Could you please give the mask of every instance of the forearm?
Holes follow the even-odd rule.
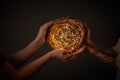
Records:
[[[90,46],[87,46],[87,47],[91,54],[92,54],[98,58],[103,62],[107,64],[110,64],[114,66],[115,68],[116,66],[116,56],[110,55],[109,54],[107,55],[104,51],[100,51],[100,50]]]
[[[91,40],[90,40],[87,45],[99,51],[100,52],[101,52],[107,55],[114,56],[116,57],[117,55],[117,53],[111,48],[106,47],[102,45],[96,43],[95,41]]]
[[[31,57],[39,50],[43,43],[41,42],[39,42],[35,40],[33,41],[27,46],[21,50],[17,52],[10,55],[7,55],[7,54],[4,56],[7,60],[13,64],[18,64],[24,62]]]
[[[50,55],[51,57],[51,55],[52,54],[48,53],[43,56],[34,61],[22,68],[18,70],[17,71],[18,75],[17,73],[17,77],[14,77],[21,80],[22,79],[29,77],[35,73],[47,62],[49,62],[47,61],[51,59]]]
[[[2,64],[4,65],[0,67],[0,71],[1,71],[6,74],[7,77],[11,80],[25,80],[27,78],[31,76],[35,73],[47,62],[48,62],[48,59],[49,61],[52,57],[51,58],[51,53],[48,53],[46,54],[32,62],[23,67],[19,69],[17,69],[13,66],[7,61],[4,62],[6,63]]]

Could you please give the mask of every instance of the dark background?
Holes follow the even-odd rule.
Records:
[[[2,0],[0,3],[0,48],[1,50],[5,50],[10,53],[13,53],[23,48],[29,44],[36,36],[38,32],[40,25],[41,25],[51,20],[53,20],[57,18],[68,16],[70,16],[77,19],[81,19],[84,22],[88,22],[86,23],[90,26],[92,33],[92,37],[96,42],[104,45],[110,47],[114,46],[116,43],[118,38],[120,37],[119,24],[120,15],[119,10],[120,10],[118,1],[113,0],[115,1],[98,1],[94,2],[90,1],[74,1],[76,0],[70,1],[64,1],[60,0],[52,1],[48,1],[42,0],[34,2],[32,1],[18,1],[10,0],[12,1],[6,0]],[[62,62],[57,60],[51,60],[34,75],[29,78],[29,80],[115,80],[117,69],[115,69],[109,65],[103,63],[98,59],[92,55],[87,52],[85,53],[80,55],[75,59],[69,62],[65,63]],[[24,65],[41,56],[49,51],[50,51],[50,49],[47,43],[39,50],[39,52],[28,61],[24,64]]]

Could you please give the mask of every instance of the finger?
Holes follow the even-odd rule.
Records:
[[[88,26],[86,22],[83,23],[87,33],[87,39],[90,39],[91,35],[91,31],[89,26]]]
[[[69,58],[72,58],[73,56],[73,55],[67,52],[68,53],[63,53],[63,62],[67,62]]]
[[[46,30],[47,28],[52,26],[54,23],[54,21],[50,21],[48,22],[43,25]]]
[[[77,52],[73,52],[72,54],[67,54],[67,56],[65,56],[64,61],[65,62],[66,60],[66,62],[71,60],[77,57],[78,55],[84,51],[85,47],[84,45],[83,47],[78,50]]]
[[[66,59],[66,61],[69,61],[74,59],[76,57],[72,55],[72,56]]]
[[[74,57],[75,56],[76,56],[84,51],[85,47],[84,45],[83,47],[82,47],[77,51],[72,53]]]
[[[70,54],[73,53],[69,50],[64,50],[64,54]]]
[[[72,53],[73,55],[67,59],[67,61],[74,60],[72,59],[76,58],[79,54],[80,51],[80,54],[83,50],[82,51],[83,48],[78,52],[74,53],[76,54]]]
[[[64,59],[67,60],[73,57],[73,54],[67,54]]]
[[[85,27],[88,27],[87,23],[85,22],[83,23]]]
[[[56,49],[54,51],[61,54],[64,54],[64,50]]]
[[[86,31],[90,31],[90,27],[88,26],[86,22],[83,23],[86,30]]]
[[[88,35],[87,33],[88,39],[90,39],[91,32],[92,31],[88,30]]]

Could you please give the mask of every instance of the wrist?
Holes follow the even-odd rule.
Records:
[[[50,59],[56,58],[55,57],[51,51],[48,53]]]
[[[92,44],[93,46],[93,40],[89,40],[88,39],[87,44],[91,46]]]
[[[48,53],[51,59],[53,59],[57,58],[58,55],[56,53],[60,53],[58,51],[56,52],[56,50],[52,50],[54,51],[51,51]]]
[[[36,39],[32,42],[39,44],[37,45],[42,45],[46,42],[41,39],[37,40],[39,39]]]
[[[35,50],[39,50],[40,48],[43,44],[43,42],[36,40],[34,40],[29,44],[33,47],[30,49]]]

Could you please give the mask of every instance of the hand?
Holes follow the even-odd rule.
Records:
[[[91,37],[91,31],[88,25],[84,22],[84,26],[87,33],[86,34],[86,43],[89,44],[92,42]]]
[[[82,46],[79,50],[72,53],[71,52],[72,57],[68,58],[67,61],[70,60],[74,59],[75,58],[80,54],[84,52],[82,51],[84,51],[86,47],[84,46]]]
[[[51,58],[55,58],[64,62],[65,62],[74,55],[70,54],[70,52],[69,51],[61,50],[54,50],[49,52],[51,56]]]
[[[53,25],[54,23],[54,21],[49,21],[51,22],[48,22],[44,24],[40,27],[39,31],[35,40],[39,42],[45,43],[46,39],[45,38],[47,31],[47,29]]]

